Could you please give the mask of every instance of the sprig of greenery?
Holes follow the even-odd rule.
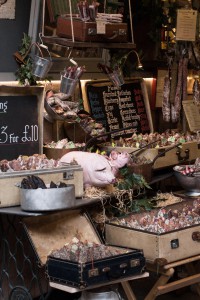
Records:
[[[130,171],[130,169],[126,166],[120,169],[119,170],[120,174],[116,184],[117,188],[121,190],[126,190],[133,189],[131,190],[138,189],[144,189],[146,188],[151,189],[151,188],[146,181],[142,175],[136,174]]]
[[[21,85],[37,85],[36,77],[34,76],[32,72],[33,64],[33,60],[30,56],[28,52],[31,46],[31,37],[24,33],[21,44],[19,48],[19,52],[21,56],[23,59],[23,63],[21,63],[19,67],[15,73],[17,79]]]

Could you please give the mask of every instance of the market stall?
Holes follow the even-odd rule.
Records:
[[[194,30],[198,9],[188,2],[188,6],[177,10],[177,30],[177,40],[172,42],[168,32],[174,32],[169,14],[168,0],[162,8],[167,26],[162,23],[162,32],[167,35],[166,65],[161,88],[161,116],[168,129],[163,132],[154,132],[155,120],[155,79],[138,76],[125,76],[125,69],[131,55],[136,55],[138,72],[143,67],[134,45],[131,1],[94,1],[89,5],[87,1],[42,1],[42,31],[39,35],[37,43],[24,33],[21,46],[13,56],[19,67],[16,73],[20,85],[13,83],[6,85],[2,84],[0,90],[0,147],[0,229],[1,233],[0,250],[2,258],[0,265],[0,298],[13,300],[20,298],[43,300],[51,298],[52,291],[58,290],[66,293],[66,297],[75,297],[84,300],[96,292],[107,291],[111,300],[122,299],[121,291],[128,300],[136,300],[133,281],[142,280],[146,283],[151,272],[159,275],[154,285],[145,296],[144,300],[153,300],[158,296],[191,285],[195,286],[197,294],[200,295],[199,254],[200,189],[199,184],[200,167],[199,108],[200,99],[199,70],[199,51],[193,29],[186,37],[187,30],[183,21],[186,15]],[[92,72],[98,74],[98,79],[88,75],[86,67],[81,60],[74,59],[72,55],[86,55],[96,48],[105,52],[96,66],[92,62]],[[47,80],[54,61],[63,55],[66,59],[64,64],[59,65],[59,80]],[[189,66],[194,72],[192,94],[187,87]],[[185,269],[184,277],[174,276],[180,267]],[[181,25],[186,31],[179,31]],[[52,75],[56,73],[53,66]]]

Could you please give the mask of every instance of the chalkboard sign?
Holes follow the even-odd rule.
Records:
[[[15,159],[20,155],[26,155],[30,156],[36,153],[42,153],[42,125],[43,117],[42,113],[43,101],[43,87],[16,87],[0,86],[0,159],[6,159],[10,160]]]
[[[124,82],[126,83],[119,88],[112,85],[107,81],[89,81],[84,84],[81,82],[85,109],[87,109],[95,120],[103,124],[108,132],[123,128],[125,130],[112,134],[111,138],[119,138],[119,136],[125,137],[129,137],[133,135],[133,133],[149,133],[153,131],[153,127],[148,97],[144,80],[141,77]]]

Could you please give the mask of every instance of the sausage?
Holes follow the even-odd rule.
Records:
[[[162,108],[163,120],[167,122],[170,122],[170,79],[169,74],[166,74],[166,75],[164,79],[164,86],[163,95]]]

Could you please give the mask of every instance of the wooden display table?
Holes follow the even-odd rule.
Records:
[[[154,300],[157,296],[188,286],[195,284],[196,290],[199,296],[200,294],[200,274],[195,265],[199,260],[200,262],[200,255],[196,255],[198,256],[195,256],[178,261],[162,266],[158,266],[157,264],[153,264],[147,263],[147,270],[150,271],[156,272],[160,274],[161,274],[159,278],[156,282],[155,284],[148,294],[144,299],[145,300]],[[175,280],[175,281],[168,283],[169,280],[173,275],[177,266],[184,266],[186,270],[188,275],[184,278]]]
[[[111,285],[113,284],[120,283],[121,284],[123,288],[125,293],[128,300],[136,300],[136,297],[130,285],[129,281],[130,281],[147,277],[149,276],[149,273],[147,272],[144,273],[140,275],[137,275],[122,279],[123,278],[109,282],[102,284],[102,283],[98,285],[94,285],[84,289],[85,290],[89,290],[107,285]],[[60,284],[53,282],[51,282],[49,283],[50,287],[64,291],[70,293],[75,293],[83,291],[83,289],[79,289],[74,287],[67,286],[62,284]]]

